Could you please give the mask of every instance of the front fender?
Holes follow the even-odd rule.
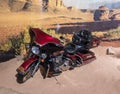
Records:
[[[24,64],[20,65],[20,67],[16,70],[18,71],[23,72],[25,73],[31,64],[38,60],[38,57],[32,57],[30,58],[29,58],[22,63]],[[21,70],[22,70],[23,71],[21,71]]]

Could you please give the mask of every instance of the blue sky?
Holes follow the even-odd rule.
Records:
[[[83,8],[81,9],[89,8],[94,9],[92,8],[97,8],[101,5],[104,5],[106,3],[112,3],[120,1],[120,0],[64,0],[64,4],[67,6],[74,6],[78,8]],[[97,5],[96,6],[96,4],[97,4]]]

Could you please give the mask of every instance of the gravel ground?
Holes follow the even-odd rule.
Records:
[[[35,74],[35,76],[23,84],[19,84],[16,82],[16,78],[15,76],[16,72],[16,68],[22,63],[22,60],[17,58],[15,58],[3,63],[0,63],[0,88],[0,94],[42,94],[120,94],[120,58],[110,55],[106,55],[106,51],[107,47],[105,47],[99,46],[99,47],[92,49],[95,53],[97,58],[96,60],[90,63],[77,68],[71,71],[66,71],[59,76],[51,78],[43,79],[42,78],[39,71]],[[21,92],[19,93],[16,92]]]

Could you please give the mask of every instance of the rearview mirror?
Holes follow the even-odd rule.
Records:
[[[64,40],[66,39],[62,36],[60,36],[61,41],[62,40]]]
[[[30,49],[30,43],[25,43],[25,47],[27,49],[25,50]]]

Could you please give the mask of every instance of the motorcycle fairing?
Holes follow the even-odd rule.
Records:
[[[43,46],[49,43],[52,43],[59,46],[62,46],[61,42],[56,38],[53,37],[47,34],[38,28],[30,28],[30,32],[34,32],[32,34],[34,33],[35,37],[34,41],[38,44],[38,45]],[[32,36],[34,35],[30,35]]]

